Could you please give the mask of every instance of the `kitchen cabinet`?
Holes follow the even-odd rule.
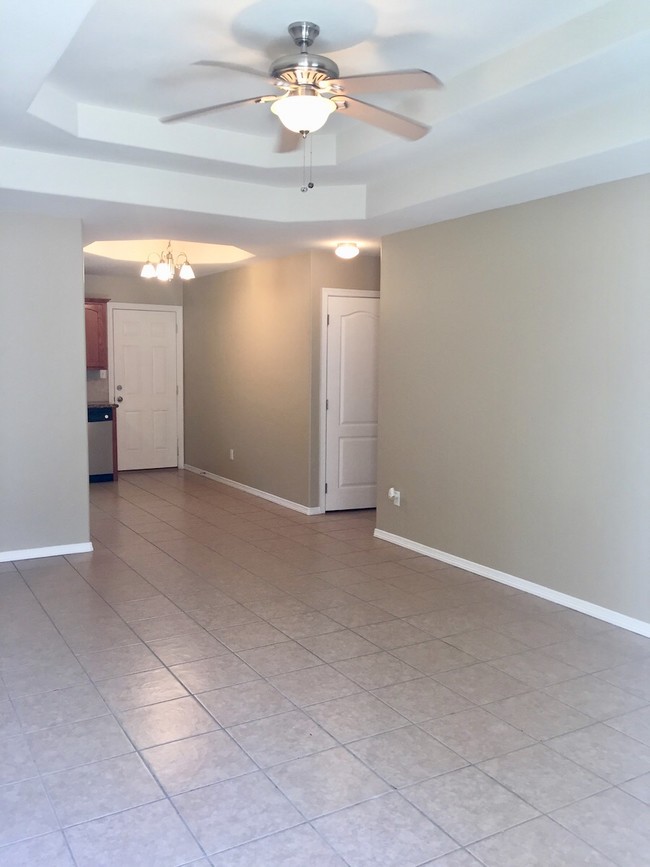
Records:
[[[108,299],[85,299],[86,357],[86,369],[108,369],[107,319],[107,307]]]

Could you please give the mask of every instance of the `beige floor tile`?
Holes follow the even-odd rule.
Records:
[[[268,771],[268,776],[299,810],[304,816],[311,819],[339,810],[389,791],[390,786],[344,748],[339,747],[275,766]]]
[[[259,766],[265,768],[335,746],[335,741],[312,719],[303,712],[296,710],[285,713],[230,727],[228,732]]]
[[[264,718],[272,715],[289,711],[294,709],[294,705],[269,683],[260,679],[202,693],[197,697],[200,701],[223,727],[227,727]]]
[[[520,681],[486,663],[479,663],[436,673],[435,679],[453,690],[458,692],[469,700],[477,704],[485,704],[527,692],[529,687]]]
[[[214,730],[219,727],[213,718],[194,697],[187,696],[181,698],[124,711],[119,714],[120,722],[137,749],[141,749]]]
[[[517,750],[534,744],[534,740],[519,729],[510,725],[481,707],[476,707],[447,715],[422,723],[421,727],[468,761],[474,763]]]
[[[2,819],[0,826],[0,846],[57,830],[58,823],[42,784],[39,779],[31,779],[0,787],[0,815]]]
[[[340,742],[345,743],[404,726],[408,724],[408,720],[400,714],[375,697],[365,692],[361,692],[356,694],[310,706],[306,710],[309,715]]]
[[[61,832],[55,832],[22,841],[5,847],[1,854],[3,867],[75,867],[65,839]]]
[[[203,853],[169,801],[159,801],[95,820],[67,829],[66,835],[78,867],[113,867],[117,864],[125,865],[156,864],[184,864],[200,858]]]
[[[557,699],[598,720],[609,720],[613,717],[617,717],[643,707],[647,703],[643,699],[590,675],[586,675],[569,681],[546,687],[545,692]],[[646,742],[650,744],[650,725],[649,736]]]
[[[51,801],[63,828],[162,799],[164,794],[138,755],[132,753],[127,755],[104,760],[100,762],[45,775],[43,779]]]
[[[470,702],[458,693],[454,692],[431,678],[424,677],[375,690],[373,694],[386,704],[393,708],[413,722],[417,723],[437,717],[443,716],[472,706]]]
[[[293,640],[268,646],[239,652],[239,657],[261,675],[270,676],[312,667],[323,664],[321,660],[298,643]]]
[[[614,784],[626,782],[650,770],[650,747],[604,724],[597,724],[554,738],[548,742],[548,746],[594,773]]]
[[[173,800],[181,815],[206,852],[213,854],[302,823],[304,819],[281,792],[261,773],[254,773],[175,796]]]
[[[543,740],[570,732],[590,724],[593,720],[584,714],[540,691],[534,691],[522,695],[518,695],[488,704],[486,708],[491,713],[520,729],[536,739]]]
[[[165,669],[160,668],[147,671],[99,681],[97,687],[103,698],[113,711],[121,711],[156,703],[187,695],[187,691],[171,673]]]
[[[150,748],[141,752],[143,757],[169,796],[215,783],[257,770],[257,766],[252,761],[225,731],[213,731]]]
[[[123,474],[117,483],[91,487],[92,553],[0,565],[0,814],[0,863],[9,867],[72,867],[73,860],[42,785],[46,781],[66,829],[77,867],[186,863],[202,867],[304,866],[461,867],[573,867],[577,864],[620,867],[647,863],[646,817],[650,802],[649,726],[650,639],[373,537],[375,511],[304,516],[194,474],[173,469]],[[421,802],[414,807],[393,786]]]
[[[258,675],[253,669],[231,652],[227,652],[215,657],[211,657],[192,662],[176,665],[171,668],[172,674],[187,687],[189,691],[195,694],[222,687],[257,679]]]
[[[479,764],[480,769],[525,800],[544,814],[608,788],[609,783],[541,744],[537,744]]]
[[[342,629],[336,632],[301,639],[300,644],[324,661],[330,663],[354,657],[377,652],[378,647],[351,630]]]
[[[327,664],[320,666],[289,673],[270,678],[270,683],[286,696],[291,701],[299,707],[307,706],[360,692],[362,688]]]
[[[350,743],[347,748],[362,760],[394,788],[401,788],[462,767],[467,764],[465,760],[418,727],[409,726]]]
[[[454,839],[465,845],[499,832],[539,815],[533,807],[476,768],[470,766],[406,788],[402,792],[405,797]]]
[[[302,825],[235,848],[221,854],[211,856],[212,867],[260,867],[263,863],[282,865],[282,867],[302,867],[306,864],[318,865],[318,867],[346,867],[345,863],[323,839],[308,825]]]
[[[408,803],[396,792],[345,809],[314,821],[314,826],[351,867],[367,867],[372,864],[380,864],[384,867],[415,867],[457,848],[457,844],[418,810]]]
[[[379,647],[386,650],[390,650],[420,643],[430,641],[430,634],[413,626],[402,619],[396,619],[376,624],[356,627],[355,631],[360,635]]]
[[[610,789],[557,811],[551,815],[554,820],[619,865],[634,865],[639,867],[650,864],[650,809],[633,797],[616,789]]]
[[[386,652],[362,656],[333,663],[336,669],[366,689],[377,689],[397,683],[415,679],[421,677],[421,672],[392,655]]]
[[[564,829],[547,817],[544,816],[497,834],[470,847],[470,851],[476,854],[487,867],[530,867],[576,867],[576,865],[590,865],[590,867],[614,867],[614,863],[573,834]]]

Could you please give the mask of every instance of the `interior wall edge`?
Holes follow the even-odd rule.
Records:
[[[486,578],[569,608],[611,624],[650,638],[650,623],[643,621],[551,588],[465,559],[450,553],[438,550],[409,539],[376,528],[373,535],[379,539],[460,568]]]
[[[38,548],[8,551],[0,551],[0,562],[14,562],[24,560],[84,553],[91,553],[94,549],[92,543],[90,541],[78,543],[66,544]]]
[[[271,493],[260,490],[228,478],[215,474],[203,469],[189,465],[184,464],[182,468],[193,473],[200,475],[220,483],[292,510],[310,516],[321,514],[322,510],[317,507],[311,507],[285,499]]]

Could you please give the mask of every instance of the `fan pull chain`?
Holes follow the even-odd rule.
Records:
[[[309,172],[307,176],[307,167],[306,163],[307,153],[307,142],[309,134],[307,133],[302,133],[303,141],[303,168],[301,192],[306,192],[314,188],[314,184],[312,179],[313,159],[312,139],[309,136]]]

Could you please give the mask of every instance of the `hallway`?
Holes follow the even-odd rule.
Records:
[[[307,867],[555,867],[650,866],[650,639],[373,538],[375,512],[343,512],[307,517],[188,472],[166,470],[123,474],[118,483],[91,485],[92,554],[0,564],[0,867]]]

